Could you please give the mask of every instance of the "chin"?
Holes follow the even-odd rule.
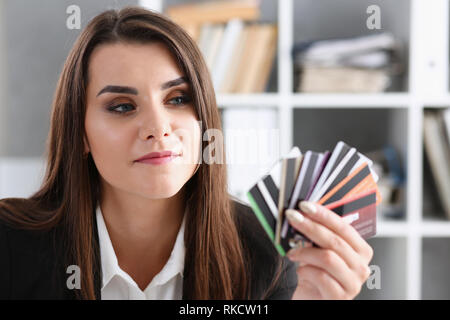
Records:
[[[151,199],[155,199],[170,198],[174,196],[178,193],[181,188],[180,186],[163,186],[155,187],[153,186],[152,188],[144,190],[143,192],[144,196]]]

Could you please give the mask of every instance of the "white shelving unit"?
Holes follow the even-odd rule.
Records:
[[[395,240],[404,239],[406,243],[403,274],[405,286],[404,299],[422,299],[422,239],[426,237],[434,238],[439,237],[450,238],[450,222],[424,221],[422,210],[422,158],[423,146],[422,125],[424,108],[445,107],[450,106],[450,96],[448,92],[448,0],[427,1],[423,0],[410,0],[410,12],[402,12],[410,15],[409,49],[408,91],[395,93],[367,94],[304,94],[292,92],[293,84],[292,70],[293,64],[290,52],[293,44],[294,32],[294,19],[302,19],[293,15],[295,2],[300,0],[278,0],[278,25],[279,29],[278,50],[278,93],[236,95],[218,94],[218,104],[223,108],[236,108],[249,106],[259,108],[277,108],[279,117],[280,140],[281,152],[286,153],[293,145],[293,133],[294,111],[306,108],[338,108],[403,110],[407,118],[406,141],[407,149],[405,163],[407,178],[405,212],[405,221],[379,221],[377,238]]]

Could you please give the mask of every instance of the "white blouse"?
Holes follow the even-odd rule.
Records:
[[[97,206],[96,213],[101,258],[102,276],[101,300],[133,300],[174,299],[178,300],[182,299],[183,275],[185,254],[184,233],[186,214],[186,209],[183,220],[170,256],[167,262],[163,268],[151,281],[144,291],[141,290],[133,279],[124,271],[120,267],[104,221],[100,206]]]

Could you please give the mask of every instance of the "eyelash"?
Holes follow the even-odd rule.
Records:
[[[128,103],[121,103],[116,105],[115,105],[108,108],[108,111],[118,114],[124,114],[129,112],[131,111],[123,111],[125,112],[117,111],[116,109],[122,106],[130,106],[134,107],[132,104]],[[191,98],[187,95],[181,95],[171,99],[170,101],[177,99],[183,99],[183,102],[178,104],[174,104],[178,106],[185,105],[191,102]]]

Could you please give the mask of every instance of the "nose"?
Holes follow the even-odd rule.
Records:
[[[163,106],[152,106],[146,108],[142,115],[142,119],[139,131],[139,138],[145,141],[152,139],[157,141],[161,140],[165,137],[169,137],[172,133],[171,124],[171,118],[167,111],[165,110]]]

